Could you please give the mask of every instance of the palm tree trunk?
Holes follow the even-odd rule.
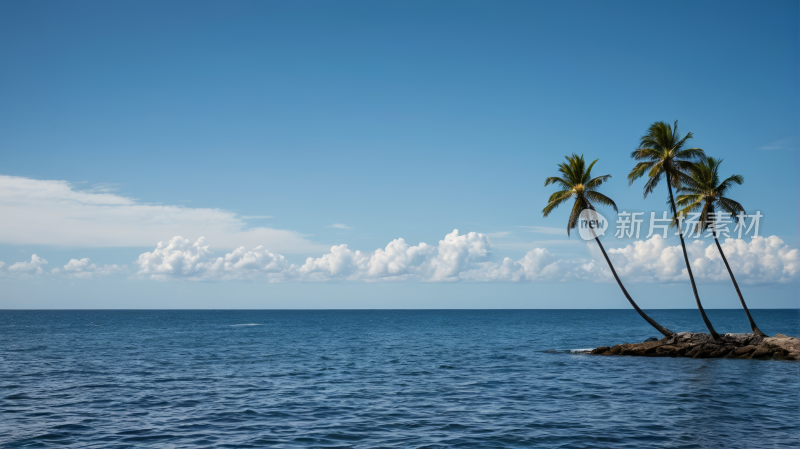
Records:
[[[615,270],[603,246],[598,237],[595,237],[596,240],[618,284],[622,290],[625,296],[633,307],[640,315],[644,319],[661,333],[670,338],[674,333],[660,325],[641,310],[631,297],[622,283]]]
[[[697,306],[701,314],[703,320],[714,340],[719,340],[720,338],[719,334],[715,331],[704,310],[701,303],[689,261],[687,252],[682,232],[681,224],[679,221],[678,226],[679,235],[687,270],[691,283]],[[672,189],[670,173],[666,172],[666,178],[669,194],[670,203],[673,211],[673,216],[677,218],[677,212]]]
[[[737,282],[722,249],[717,237],[715,228],[713,231],[715,242],[724,263],[728,271],[743,308],[746,313],[748,319],[752,330],[755,335],[766,337],[764,333],[758,329],[747,307],[744,299]]]

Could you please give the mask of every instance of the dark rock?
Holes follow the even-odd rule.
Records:
[[[678,348],[670,345],[671,346],[661,346],[656,348],[655,355],[658,356],[662,356],[675,357],[679,356]]]
[[[733,350],[733,347],[725,346],[720,346],[719,349],[718,349],[711,353],[708,357],[711,358],[717,358],[724,357]]]
[[[756,349],[756,346],[751,345],[747,345],[742,347],[736,348],[733,352],[735,356],[740,357],[746,356],[748,355]]]
[[[603,355],[622,355],[664,357],[721,358],[751,358],[756,359],[771,358],[785,360],[800,360],[800,340],[780,334],[773,337],[763,337],[750,334],[726,334],[715,341],[709,334],[682,332],[671,337],[659,340],[649,337],[645,342],[632,344],[627,343],[610,347],[604,346],[588,352],[592,354]]]
[[[749,356],[749,358],[762,358],[771,356],[774,351],[775,350],[767,346],[758,346]]]
[[[700,346],[699,350],[694,353],[693,358],[709,358],[715,351],[719,349],[719,346],[714,344],[708,344],[708,343]]]
[[[695,345],[697,346],[687,348],[687,352],[685,354],[686,357],[695,357],[695,355],[699,353],[702,349],[703,345]]]

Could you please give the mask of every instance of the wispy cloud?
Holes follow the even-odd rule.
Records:
[[[789,137],[769,143],[758,148],[760,150],[771,150],[792,149],[796,150],[800,144],[797,136],[792,136],[794,137]]]
[[[119,183],[97,183],[90,188],[85,190],[86,192],[91,193],[111,193],[116,192],[120,190],[121,186],[126,185]]]
[[[333,224],[325,227],[330,228],[345,229],[347,230],[355,228],[348,226],[345,224],[337,223],[335,223]]]
[[[584,242],[579,239],[573,238],[574,239],[554,240],[519,241],[507,240],[500,240],[496,242],[493,242],[493,248],[505,250],[522,251],[528,251],[536,248],[549,247],[564,248],[568,249],[571,247],[576,249],[580,247]]]
[[[511,232],[505,231],[501,231],[499,232],[495,232],[486,234],[491,238],[496,238],[500,239],[508,236],[512,233]]]
[[[251,216],[243,215],[238,217],[245,220],[266,219],[270,219],[274,218],[274,216],[264,215],[255,215]]]
[[[243,244],[251,247],[262,245],[283,253],[316,253],[330,247],[312,242],[304,235],[294,231],[264,227],[250,227],[244,218],[234,212],[221,209],[195,208],[179,205],[165,205],[145,203],[114,193],[102,193],[75,189],[68,181],[42,180],[0,175],[0,243],[20,245],[50,245],[80,247],[148,247],[171,236],[182,235],[196,239],[204,235],[223,248],[235,248]]]
[[[566,235],[566,231],[564,228],[560,228],[537,226],[517,226],[518,228],[522,228],[525,232],[529,232],[546,234],[559,235]]]
[[[126,266],[121,267],[115,264],[99,266],[93,263],[86,257],[81,259],[71,259],[67,264],[60,268],[54,268],[51,272],[55,274],[61,274],[68,277],[75,278],[88,279],[107,276],[117,273],[121,273],[125,270]]]

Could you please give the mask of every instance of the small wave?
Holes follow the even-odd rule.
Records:
[[[238,324],[230,325],[231,327],[240,326],[259,326],[264,324],[252,323],[247,323],[245,324]]]
[[[544,351],[546,353],[559,353],[578,354],[582,354],[591,352],[594,348],[587,348],[585,349],[552,349]]]

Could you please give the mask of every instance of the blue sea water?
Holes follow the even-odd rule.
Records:
[[[567,350],[642,341],[658,334],[631,310],[563,310],[211,311],[5,311],[0,311],[0,447],[159,448],[199,447],[250,448],[260,447],[539,448],[761,448],[800,447],[800,363],[750,360],[617,357],[571,354]],[[796,310],[753,310],[758,327],[770,334],[800,335],[800,313]],[[649,310],[649,314],[674,331],[705,331],[697,310]],[[709,315],[719,332],[748,332],[747,322],[741,310],[709,310]]]

